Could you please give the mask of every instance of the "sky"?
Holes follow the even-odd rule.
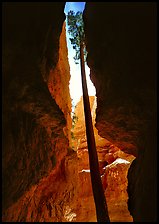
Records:
[[[80,62],[79,60],[79,64],[75,64],[73,57],[75,56],[75,51],[73,48],[69,39],[71,37],[66,31],[67,42],[68,51],[68,55],[70,67],[70,72],[71,76],[69,88],[70,88],[70,93],[73,105],[76,105],[82,95],[83,95],[82,91],[81,74],[80,66]],[[74,12],[81,11],[83,12],[85,6],[85,2],[66,2],[64,11],[67,16],[68,12],[68,11],[73,10]],[[95,88],[92,82],[91,82],[89,74],[90,74],[90,70],[86,63],[85,69],[86,71],[87,86],[88,88],[88,94],[92,96],[95,96],[96,92]],[[67,32],[67,22],[66,20],[66,30]]]

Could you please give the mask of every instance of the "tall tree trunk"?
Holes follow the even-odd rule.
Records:
[[[84,110],[85,116],[86,132],[88,149],[89,157],[90,170],[92,186],[96,210],[97,220],[99,222],[110,222],[106,201],[105,197],[99,169],[98,158],[97,154],[93,128],[92,121],[90,106],[88,92],[86,80],[85,68],[84,59],[84,47],[82,42],[80,45],[80,56],[81,70],[82,82],[83,94]]]

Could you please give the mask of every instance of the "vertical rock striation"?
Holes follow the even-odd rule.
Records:
[[[88,54],[87,62],[91,70],[91,78],[96,88],[97,95],[96,126],[101,136],[107,139],[118,147],[123,151],[138,157],[133,162],[128,175],[129,182],[128,186],[129,198],[129,209],[134,221],[152,221],[156,220],[156,185],[157,181],[156,176],[156,153],[157,149],[156,142],[156,101],[157,97],[156,86],[156,39],[156,3],[86,3],[84,14],[85,31],[86,37],[86,42]]]
[[[66,126],[64,131],[68,139],[70,140],[70,132],[72,127],[71,110],[72,105],[71,104],[71,100],[69,90],[70,70],[68,62],[67,44],[66,41],[66,25],[64,22],[62,31],[59,42],[59,56],[57,64],[55,68],[51,69],[49,75],[48,80],[48,84],[49,90],[52,96],[55,100],[64,114],[65,118],[67,121],[67,126]]]

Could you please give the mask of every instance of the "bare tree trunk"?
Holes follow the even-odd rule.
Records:
[[[97,221],[98,222],[110,222],[106,201],[105,194],[104,196],[104,191],[100,175],[98,160],[94,135],[94,131],[93,129],[91,113],[89,100],[88,91],[87,87],[85,70],[84,57],[84,51],[83,43],[81,43],[80,48],[80,56],[81,70],[82,82],[83,94],[84,110],[85,116],[86,132],[88,149],[89,157],[90,170],[92,186],[95,204],[96,209]]]

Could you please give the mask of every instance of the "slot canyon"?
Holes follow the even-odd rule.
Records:
[[[75,111],[76,119],[73,127],[71,113],[72,107],[69,89],[70,71],[66,38],[66,26],[65,22],[66,16],[64,12],[65,2],[7,2],[2,4],[2,222],[96,222],[96,216],[91,184],[90,176],[82,97],[76,106]],[[157,8],[156,3],[145,2],[123,3],[111,2],[86,2],[83,16],[86,41],[86,48],[88,52],[87,63],[90,69],[90,77],[96,89],[96,96],[89,96],[101,177],[108,206],[108,210],[111,222],[157,221],[157,69]]]

